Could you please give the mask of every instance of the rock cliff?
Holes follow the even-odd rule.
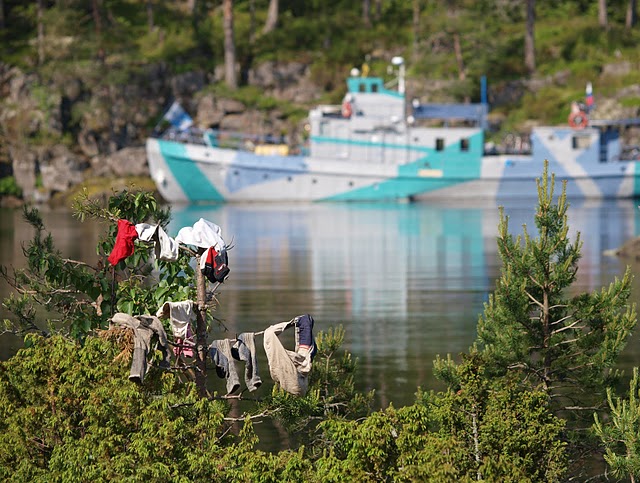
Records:
[[[25,73],[14,67],[0,63],[0,91],[4,100],[0,103],[0,130],[4,135],[0,156],[3,175],[13,174],[27,201],[43,202],[91,177],[116,178],[149,175],[143,143],[172,101],[178,99],[199,127],[278,135],[285,133],[294,141],[301,132],[302,126],[293,122],[277,107],[265,110],[214,93],[212,88],[221,73],[192,72],[173,74],[162,64],[143,66],[126,80],[116,84],[92,83],[80,77],[54,79],[44,85],[37,75]],[[263,96],[298,105],[309,105],[319,99],[321,93],[311,80],[307,66],[303,64],[268,62],[249,72],[248,80]]]

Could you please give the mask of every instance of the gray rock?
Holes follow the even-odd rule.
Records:
[[[219,126],[225,114],[216,104],[216,100],[212,94],[206,94],[199,99],[197,105],[196,121],[198,126],[202,128],[217,127]]]
[[[49,150],[43,152],[40,159],[40,172],[42,180],[42,185],[44,189],[50,192],[63,192],[67,190],[72,186],[82,182],[84,178],[83,174],[89,164],[83,159],[71,152],[66,146],[58,145]]]
[[[17,184],[22,189],[24,199],[32,199],[34,194],[36,182],[36,175],[37,157],[35,152],[30,150],[23,146],[9,145],[9,156],[12,163],[13,174]]]
[[[145,147],[141,147],[128,147],[120,150],[110,155],[103,158],[104,163],[114,175],[118,177],[133,176],[150,176],[147,161]]]

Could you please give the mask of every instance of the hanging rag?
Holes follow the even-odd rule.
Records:
[[[195,345],[194,336],[190,324],[187,328],[187,333],[185,338],[176,338],[175,340],[176,346],[173,350],[175,356],[178,357],[183,355],[190,358],[195,356],[194,349]]]
[[[240,380],[233,361],[231,349],[231,342],[228,338],[223,340],[217,340],[212,342],[209,347],[209,354],[216,368],[217,375],[221,378],[226,378],[227,395],[232,395],[238,392],[240,388]]]
[[[173,336],[183,339],[187,337],[188,325],[196,320],[195,305],[192,300],[185,300],[187,301],[171,302],[166,302],[156,311],[156,316],[160,318],[169,318]]]
[[[205,249],[213,246],[219,251],[226,247],[225,243],[222,237],[222,231],[219,226],[207,220],[201,218],[191,227],[184,227],[180,229],[175,239],[178,242],[187,245],[193,245]]]
[[[236,341],[231,349],[232,356],[237,360],[245,363],[245,382],[248,390],[252,392],[256,390],[262,385],[262,381],[258,373],[258,365],[255,344],[255,333],[251,332],[238,334]]]
[[[308,379],[312,366],[312,360],[316,352],[316,346],[313,337],[313,318],[307,314],[295,318],[288,322],[282,322],[269,327],[264,331],[263,343],[272,379],[284,390],[294,395],[304,396],[308,389]],[[296,326],[296,344],[295,351],[287,350],[278,337],[283,331],[292,326]]]
[[[167,261],[175,261],[178,259],[179,251],[178,243],[172,238],[168,236],[164,230],[159,224],[155,225],[144,223],[135,224],[135,228],[139,239],[143,241],[154,241],[154,251],[156,259]]]
[[[210,246],[200,258],[200,268],[202,272],[209,281],[213,283],[223,283],[230,272],[228,265],[228,253],[226,247],[218,251],[214,246]]]
[[[132,329],[134,334],[134,347],[129,379],[134,382],[141,384],[147,371],[147,357],[151,349],[152,337],[157,336],[160,349],[163,355],[163,359],[159,365],[166,368],[170,367],[170,356],[166,334],[161,322],[157,317],[149,315],[139,315],[134,317],[126,313],[115,313],[111,319],[114,324]]]
[[[169,318],[172,333],[176,344],[180,345],[189,344],[193,344],[193,332],[191,328],[191,324],[196,321],[195,304],[191,299],[186,301],[172,302],[166,302],[156,311],[156,316],[160,318]],[[193,349],[186,347],[175,347],[174,352],[175,356],[181,354],[190,357],[194,357]]]
[[[134,253],[134,241],[138,236],[135,226],[127,220],[121,219],[117,221],[117,232],[115,244],[107,260],[114,266]]]

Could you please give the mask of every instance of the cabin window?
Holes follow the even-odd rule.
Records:
[[[445,145],[444,138],[437,138],[436,141],[436,151],[443,151]]]
[[[378,84],[372,84],[371,89],[373,93],[378,92]]]
[[[577,136],[573,136],[572,141],[572,148],[575,150],[581,150],[589,148],[591,144],[591,140],[590,136],[587,136],[579,135]]]
[[[359,92],[366,92],[366,84],[364,83],[360,83],[359,86]]]
[[[462,138],[460,141],[460,150],[464,152],[470,151],[469,150],[470,146],[470,142],[468,138]]]

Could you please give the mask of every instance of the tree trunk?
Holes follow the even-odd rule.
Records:
[[[255,0],[249,0],[249,12],[250,16],[249,31],[249,47],[246,55],[241,58],[240,63],[240,85],[247,85],[249,81],[249,72],[253,62],[255,45],[256,16],[255,13]]]
[[[44,49],[44,22],[43,18],[44,14],[44,9],[43,0],[37,0],[37,42],[38,64],[41,65],[44,63],[44,56],[45,58]]]
[[[458,68],[458,76],[459,80],[464,81],[466,78],[466,74],[463,56],[461,46],[459,33],[455,32],[453,35],[454,45],[454,49],[456,61]]]
[[[279,11],[279,0],[270,0],[268,9],[267,14],[267,19],[263,29],[263,33],[266,34],[272,32],[276,27],[278,21]]]
[[[637,0],[629,0],[626,14],[626,18],[625,25],[628,30],[634,27],[637,21]]]
[[[148,28],[149,32],[153,31],[154,27],[154,20],[153,5],[152,0],[147,0],[146,5],[147,14]]]
[[[196,269],[197,299],[196,322],[196,386],[200,397],[207,397],[207,382],[206,361],[208,345],[207,340],[206,313],[206,281],[204,275],[201,270]],[[200,258],[204,253],[205,249],[199,249],[196,258],[196,267],[200,267]]]
[[[234,35],[233,4],[233,0],[223,0],[223,18],[224,40],[225,79],[228,86],[234,89],[237,88],[237,82],[235,65],[236,63],[236,57]]]
[[[370,0],[363,0],[363,8],[362,12],[363,24],[366,28],[370,28],[371,26],[371,4]]]
[[[535,37],[534,33],[535,31],[535,0],[527,0],[526,5],[526,27],[524,49],[525,47],[525,66],[529,74],[533,74],[536,68],[535,53]]]
[[[420,30],[420,0],[413,0],[412,20],[413,40],[412,57],[414,64],[418,59],[418,50]]]
[[[255,43],[256,18],[255,0],[249,0],[250,25],[249,26],[249,44],[253,47]]]
[[[101,0],[92,0],[92,14],[94,22],[95,34],[96,32],[96,38],[99,44],[101,33],[101,19],[100,8]]]
[[[6,25],[5,21],[4,6],[4,0],[0,0],[0,29],[4,29]]]
[[[375,0],[375,13],[374,17],[376,21],[380,20],[382,15],[382,0]]]
[[[607,4],[606,0],[599,0],[598,3],[598,18],[600,27],[605,28],[607,28],[608,23],[607,12]]]
[[[458,67],[458,77],[460,81],[466,81],[466,70],[463,57],[459,33],[455,32],[453,35],[455,56]],[[470,102],[469,96],[465,96],[465,102]]]

